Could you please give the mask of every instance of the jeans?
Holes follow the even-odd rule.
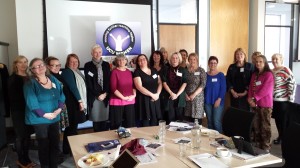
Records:
[[[215,108],[214,109],[214,105],[210,104],[205,104],[205,111],[207,116],[208,124],[208,128],[211,129],[217,130],[218,132],[222,133],[222,117],[224,106],[225,105],[220,105],[219,107]]]

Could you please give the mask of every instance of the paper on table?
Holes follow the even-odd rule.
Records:
[[[260,158],[268,155],[270,154],[262,154],[255,156],[252,155],[242,151],[242,152],[240,155],[237,151],[237,149],[229,149],[233,156],[233,157],[243,160],[247,161],[250,160]]]
[[[148,153],[146,153],[142,155],[136,155],[136,157],[140,162],[140,164],[146,164],[153,163],[157,162],[156,156],[155,158],[152,153],[146,152]]]
[[[171,122],[169,125],[169,126],[174,127],[178,127],[189,128],[193,128],[193,124],[192,126],[190,123],[176,122]]]
[[[198,165],[198,166],[206,168],[206,167],[208,168],[213,167],[222,168],[226,168],[230,167],[226,165],[220,161],[215,157],[212,155],[208,153],[204,153],[202,154],[201,154],[189,156],[187,157],[190,159]]]

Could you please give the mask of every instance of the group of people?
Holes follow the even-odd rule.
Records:
[[[292,71],[287,67],[283,66],[283,56],[280,54],[275,54],[271,56],[274,68],[270,69],[268,62],[265,56],[257,51],[252,54],[252,63],[247,62],[247,58],[245,52],[239,47],[234,53],[234,63],[229,66],[227,73],[226,79],[228,91],[230,94],[231,106],[248,111],[251,111],[256,113],[253,124],[253,131],[252,140],[256,143],[257,147],[267,151],[271,148],[271,117],[274,117],[279,134],[278,138],[273,141],[274,144],[280,144],[283,132],[282,124],[284,123],[286,118],[285,114],[288,109],[288,104],[294,101],[295,91],[295,82]]]
[[[66,136],[77,135],[77,125],[88,120],[93,121],[93,128],[95,132],[124,127],[138,127],[158,125],[159,120],[164,119],[169,123],[173,121],[192,121],[197,118],[201,124],[205,112],[208,120],[208,128],[222,132],[222,117],[224,106],[224,100],[227,89],[231,94],[231,106],[250,111],[250,108],[257,113],[254,125],[254,140],[259,143],[260,148],[268,150],[270,146],[269,142],[271,136],[270,125],[273,103],[273,90],[274,92],[274,107],[279,106],[273,112],[279,132],[279,138],[276,142],[280,141],[282,116],[288,101],[292,101],[294,90],[293,76],[290,70],[282,65],[282,56],[276,53],[272,58],[274,69],[272,74],[264,55],[258,54],[255,59],[255,68],[252,63],[248,63],[245,52],[239,47],[234,54],[234,63],[228,67],[227,77],[217,69],[219,61],[215,55],[208,58],[208,72],[199,66],[199,59],[197,53],[189,53],[183,49],[178,52],[173,53],[169,56],[164,47],[159,51],[154,51],[149,58],[144,54],[137,55],[135,69],[133,73],[126,67],[129,63],[125,55],[117,55],[113,63],[114,67],[112,71],[108,62],[104,61],[102,57],[102,47],[95,44],[91,49],[91,60],[84,65],[84,73],[79,70],[80,64],[79,57],[75,54],[68,54],[66,61],[65,68],[61,71],[61,64],[59,59],[51,56],[45,59],[35,58],[28,63],[28,59],[23,56],[18,56],[13,63],[13,72],[9,79],[9,87],[12,119],[17,138],[16,145],[18,156],[18,166],[31,167],[35,166],[28,156],[30,135],[35,131],[38,144],[38,150],[41,167],[58,167],[58,156],[61,151],[66,154],[70,153],[70,147]],[[60,131],[63,127],[64,131],[62,150],[60,148]]]

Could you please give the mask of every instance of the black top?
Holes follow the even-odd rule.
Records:
[[[239,67],[235,64],[231,64],[228,69],[226,79],[228,91],[230,89],[234,89],[236,92],[241,93],[248,89],[250,83],[252,72],[253,74],[254,69],[254,65],[250,63],[246,62],[243,67]]]
[[[157,70],[153,68],[152,70],[151,68],[151,75],[149,75],[144,72],[140,69],[137,69],[134,71],[133,78],[138,77],[140,77],[141,78],[142,86],[148,90],[153,93],[156,93],[157,92],[158,84],[158,74]]]
[[[136,98],[136,104],[135,102],[136,108],[136,118],[139,120],[148,120],[152,118],[150,117],[156,116],[156,118],[161,118],[160,102],[160,98],[156,101],[152,101],[152,98],[143,94],[138,90],[137,89]],[[134,71],[133,78],[139,77],[141,78],[142,86],[148,90],[153,93],[157,93],[158,85],[158,74],[156,69],[152,68],[151,69],[151,75],[149,75],[142,71],[141,69],[137,69]]]
[[[30,79],[29,78],[28,76],[21,76],[14,73],[9,77],[8,81],[8,85],[9,101],[11,105],[11,110],[12,114],[14,111],[21,111],[25,113],[25,107],[26,105],[23,90],[23,86],[26,80]]]
[[[108,104],[110,88],[110,66],[108,62],[102,61],[102,65],[101,63],[103,74],[103,89],[98,83],[98,71],[96,65],[91,61],[89,62],[87,62],[84,66],[84,72],[86,81],[87,93],[87,99],[89,108],[92,109],[93,104],[95,100],[100,94],[107,93],[107,95],[103,102],[104,102],[106,107]]]

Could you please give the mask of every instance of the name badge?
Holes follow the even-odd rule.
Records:
[[[261,85],[261,81],[258,81],[255,83],[256,85],[257,86]]]
[[[217,82],[217,78],[212,78],[212,82]]]
[[[182,77],[182,73],[178,72],[176,74],[177,76]]]
[[[56,87],[55,83],[52,83],[52,87],[56,89]]]
[[[93,77],[95,75],[93,73],[89,71],[88,74],[89,76]]]
[[[244,68],[240,68],[240,72],[244,72]]]
[[[200,74],[200,72],[194,72],[195,77],[196,76],[199,76]]]
[[[157,78],[157,74],[155,74],[152,76],[155,80]]]

